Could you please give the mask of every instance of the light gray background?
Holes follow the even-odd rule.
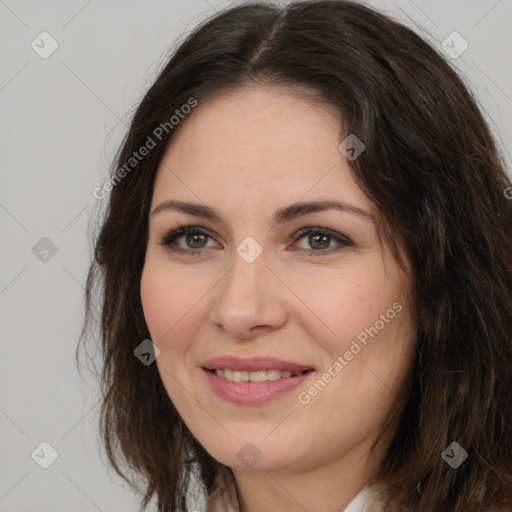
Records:
[[[137,102],[153,80],[169,49],[200,20],[231,4],[225,1],[203,0],[172,1],[142,0],[107,1],[91,0],[46,1],[0,0],[0,129],[1,151],[0,226],[1,230],[0,301],[2,352],[0,363],[0,512],[51,512],[138,511],[135,498],[99,455],[97,425],[97,387],[92,377],[82,382],[74,365],[74,352],[82,319],[83,285],[89,259],[88,222],[98,205],[91,191],[102,184],[115,151]],[[458,31],[470,46],[453,64],[460,70],[488,116],[501,148],[510,148],[512,140],[512,61],[511,0],[401,0],[368,2],[395,16],[438,46],[452,31]],[[41,469],[30,456],[43,440],[51,444],[60,456],[47,470]],[[60,46],[49,58],[43,59],[30,47],[42,31],[48,31]],[[50,238],[58,252],[46,262],[39,261],[31,249],[42,237]],[[511,162],[510,152],[504,150],[507,162]]]

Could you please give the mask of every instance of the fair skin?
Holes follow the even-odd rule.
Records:
[[[165,207],[150,215],[148,245],[141,283],[141,300],[151,338],[161,351],[156,363],[167,393],[191,432],[214,458],[233,469],[242,512],[270,510],[340,512],[376,474],[387,444],[370,453],[371,447],[392,410],[410,368],[416,335],[411,316],[412,278],[400,268],[379,236],[374,221],[377,211],[355,181],[348,162],[337,147],[343,139],[339,116],[332,108],[312,103],[286,89],[259,85],[221,94],[199,105],[181,123],[158,168],[150,212],[170,199],[210,206],[221,214],[222,221],[197,217]],[[201,365],[211,358],[230,354],[241,358],[271,356],[315,368],[297,388],[268,401],[256,404],[234,403],[215,393]],[[366,213],[329,209],[274,223],[273,212],[297,202],[320,200],[342,201]],[[332,364],[347,352],[358,335],[377,324],[377,333],[337,372]],[[262,253],[249,264],[235,249],[249,236],[260,245]],[[169,247],[159,242],[181,225],[199,226],[201,233],[180,236]],[[236,455],[250,442],[261,458],[251,467]],[[331,379],[319,392],[307,392],[330,369]],[[331,230],[323,235],[296,235],[305,226]],[[402,310],[375,324],[394,304]],[[349,244],[338,241],[332,234],[351,240]],[[173,246],[189,252],[183,254],[172,251]]]

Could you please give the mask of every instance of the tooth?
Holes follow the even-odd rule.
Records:
[[[266,372],[267,374],[267,378],[272,381],[281,378],[281,371],[275,369],[271,369]]]
[[[233,374],[233,378],[234,382],[248,382],[249,380],[249,372],[245,371],[234,371]]]
[[[252,382],[261,382],[266,381],[268,380],[267,373],[267,372],[263,370],[259,370],[261,371],[249,372],[249,380]]]
[[[282,378],[288,378],[300,375],[305,372],[281,371],[276,369],[252,371],[253,372],[243,371],[237,371],[229,369],[216,369],[215,372],[219,377],[232,382],[256,382],[273,381]]]

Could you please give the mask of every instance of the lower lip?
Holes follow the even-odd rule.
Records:
[[[314,373],[314,371],[310,371],[294,377],[282,378],[273,381],[255,382],[234,382],[218,377],[214,372],[203,369],[203,371],[206,375],[213,390],[221,397],[227,400],[238,404],[247,405],[254,405],[266,402],[279,397],[291,391],[302,383]]]

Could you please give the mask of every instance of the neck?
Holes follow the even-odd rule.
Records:
[[[285,510],[289,512],[319,511],[326,512],[342,512],[352,500],[375,476],[384,454],[382,449],[369,455],[368,446],[362,446],[344,456],[342,460],[334,460],[306,468],[291,468],[291,466],[273,471],[246,471],[233,469],[237,487],[240,512],[260,512],[266,510]]]

